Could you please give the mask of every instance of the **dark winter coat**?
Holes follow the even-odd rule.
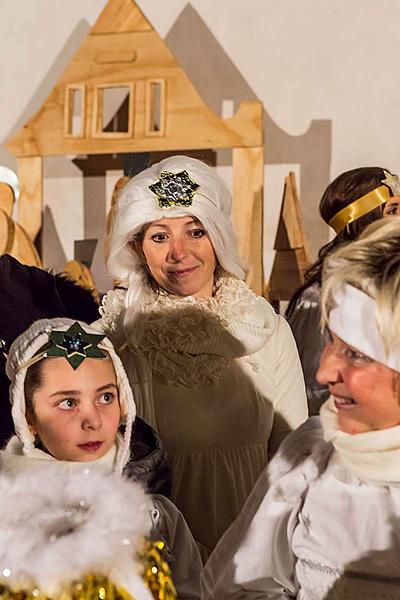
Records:
[[[296,341],[305,379],[308,407],[310,416],[318,415],[320,407],[329,398],[329,391],[328,386],[319,384],[315,379],[324,345],[320,327],[321,313],[321,287],[319,282],[315,282],[303,288],[300,294],[294,296],[287,309],[285,316],[290,325]]]

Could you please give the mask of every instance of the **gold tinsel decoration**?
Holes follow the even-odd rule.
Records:
[[[149,588],[155,600],[176,600],[177,596],[176,590],[172,580],[170,568],[164,557],[166,550],[166,544],[162,541],[146,542],[145,550],[140,555],[141,562],[144,563],[144,572],[143,576],[145,582]]]
[[[72,583],[70,587],[65,589],[59,594],[51,598],[41,592],[37,587],[29,590],[14,590],[4,585],[0,585],[0,600],[134,600],[124,588],[116,585],[104,576],[93,574],[88,574],[80,581]]]
[[[0,584],[0,600],[135,600],[123,587],[116,585],[105,576],[94,574],[88,574],[79,581],[73,583],[67,588],[56,596],[50,597],[44,594],[37,588],[32,588],[28,590],[19,590]],[[146,542],[144,550],[140,553],[139,557],[143,565],[143,579],[150,590],[155,600],[176,600],[177,596],[172,580],[170,569],[162,554],[166,550],[164,541],[155,542]]]

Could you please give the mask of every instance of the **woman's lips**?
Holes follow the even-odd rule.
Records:
[[[197,268],[197,266],[193,266],[195,267],[188,267],[188,268],[171,271],[168,271],[168,276],[174,278],[180,279],[185,277],[193,273]]]
[[[340,410],[344,409],[345,410],[354,407],[356,404],[352,398],[350,398],[334,396],[334,402],[337,409]]]
[[[96,452],[103,445],[103,441],[92,441],[94,442],[90,442],[83,444],[78,445],[79,448],[85,451],[90,452]]]

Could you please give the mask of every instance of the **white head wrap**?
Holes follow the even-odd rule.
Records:
[[[139,258],[129,245],[129,241],[142,230],[144,225],[165,218],[175,218],[190,215],[198,219],[206,229],[221,267],[226,271],[243,280],[245,273],[237,252],[233,227],[230,219],[231,213],[231,195],[225,184],[210,167],[198,160],[184,156],[175,156],[163,160],[135,176],[121,191],[113,224],[108,263],[109,272],[114,277],[129,284],[126,304],[131,305],[136,302],[143,302],[152,297],[152,291],[148,284],[146,273]],[[191,205],[186,207],[173,205],[169,208],[160,208],[156,194],[148,187],[158,181],[162,172],[177,173],[185,169],[193,181],[199,185]]]
[[[12,413],[16,434],[23,446],[23,453],[28,454],[34,449],[34,436],[30,430],[26,417],[26,410],[24,390],[24,384],[27,370],[25,366],[49,340],[49,334],[50,330],[66,331],[76,322],[68,318],[56,318],[52,319],[43,319],[35,322],[22,334],[15,340],[11,346],[6,365],[6,373],[11,381],[10,390],[10,400],[12,404]],[[128,461],[130,454],[130,442],[133,422],[136,414],[136,408],[132,393],[125,370],[110,341],[105,336],[100,346],[109,354],[114,366],[119,394],[119,399],[121,410],[121,422],[125,425],[125,429],[122,441],[118,444],[115,465],[115,470],[120,473]],[[79,323],[87,333],[99,335],[99,331],[84,323]]]
[[[370,358],[396,371],[400,371],[400,348],[386,348],[380,332],[376,316],[376,301],[364,292],[348,284],[344,284],[334,295],[335,307],[329,312],[329,329],[346,343],[355,348]]]

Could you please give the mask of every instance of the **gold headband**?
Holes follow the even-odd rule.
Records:
[[[371,211],[381,205],[386,203],[390,197],[390,193],[388,187],[385,185],[381,185],[365,195],[359,198],[341,210],[329,221],[329,225],[338,233],[343,230],[345,226]]]

